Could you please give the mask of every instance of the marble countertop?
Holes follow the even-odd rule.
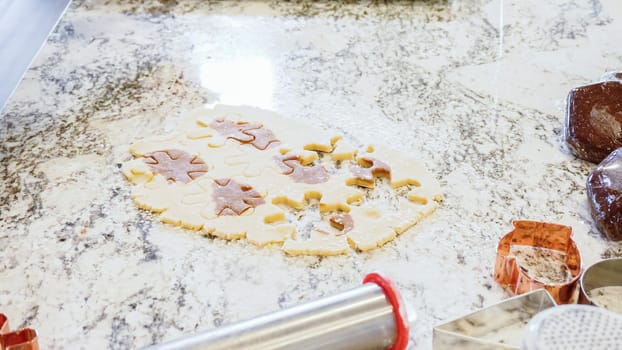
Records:
[[[502,1],[451,1],[356,5],[261,2],[205,2],[84,0],[74,1],[0,116],[1,165],[0,198],[0,311],[8,315],[13,325],[37,328],[42,349],[123,349],[139,347],[271,311],[357,286],[366,273],[377,270],[389,273],[419,314],[411,338],[411,349],[430,349],[433,326],[508,297],[491,277],[497,242],[511,227],[512,219],[544,220],[571,225],[587,266],[603,257],[622,256],[622,245],[606,242],[592,225],[583,184],[593,165],[571,157],[562,142],[564,97],[572,87],[596,80],[606,71],[622,68],[622,47],[615,33],[622,33],[622,7],[616,0]],[[412,152],[428,166],[445,187],[445,201],[435,213],[391,243],[367,253],[327,258],[285,256],[276,248],[260,249],[246,243],[205,238],[186,230],[166,226],[133,205],[118,164],[129,159],[128,145],[143,135],[171,131],[182,113],[204,103],[259,105],[282,114]]]

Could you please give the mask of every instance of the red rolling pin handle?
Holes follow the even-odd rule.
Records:
[[[403,300],[397,288],[392,281],[377,273],[371,273],[366,275],[363,281],[363,284],[370,283],[375,283],[384,291],[385,295],[393,307],[393,311],[395,318],[397,333],[395,342],[388,350],[405,350],[407,347],[409,339],[410,328],[404,313],[405,308],[403,305]]]

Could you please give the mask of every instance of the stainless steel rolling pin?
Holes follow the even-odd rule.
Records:
[[[148,347],[144,350],[192,350],[205,349],[213,350],[236,349],[390,349],[399,350],[406,349],[409,337],[409,326],[414,320],[414,312],[410,311],[391,281],[376,273],[372,273],[366,276],[360,287],[334,295],[248,320],[226,325],[216,329],[199,333],[168,342]]]

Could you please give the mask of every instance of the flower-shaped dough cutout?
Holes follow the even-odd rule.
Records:
[[[381,160],[369,157],[360,157],[358,160],[358,165],[351,166],[350,171],[355,176],[348,180],[348,184],[353,185],[355,184],[364,187],[373,188],[375,184],[375,178],[384,177],[391,179],[391,167]]]
[[[250,144],[260,150],[264,150],[270,147],[278,145],[280,143],[271,130],[263,128],[261,124],[239,121],[235,122],[227,119],[216,119],[209,124],[209,127],[215,130],[226,138],[233,139],[244,144]]]
[[[258,206],[265,203],[265,202],[260,193],[255,190],[250,186],[246,184],[242,184],[232,179],[218,179],[214,181],[214,188],[213,195],[216,206],[216,215],[241,215],[247,210]]]
[[[205,161],[195,155],[190,154],[182,150],[171,149],[146,153],[144,161],[153,171],[162,175],[168,180],[187,183],[205,174],[209,169]]]
[[[278,156],[274,158],[276,162],[284,175],[289,175],[294,182],[311,184],[315,184],[327,182],[329,178],[329,175],[324,167],[317,165],[303,166],[297,156],[293,155],[286,155],[284,156]]]

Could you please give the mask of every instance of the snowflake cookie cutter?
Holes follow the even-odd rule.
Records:
[[[6,315],[0,313],[0,350],[39,350],[38,339],[36,331],[34,329],[28,328],[19,329],[14,331],[10,331],[9,321]]]
[[[514,228],[501,239],[498,245],[493,277],[497,283],[510,289],[513,294],[517,295],[543,288],[547,290],[558,304],[575,303],[578,297],[577,290],[578,283],[582,270],[582,264],[580,252],[576,244],[571,238],[572,232],[572,227],[552,223],[524,220],[517,220],[513,222]],[[565,265],[569,274],[567,279],[562,282],[549,282],[530,275],[528,269],[520,264],[517,258],[512,252],[512,247],[524,247],[540,249],[558,254],[565,257]],[[536,267],[547,271],[551,267],[543,265],[541,259]]]

